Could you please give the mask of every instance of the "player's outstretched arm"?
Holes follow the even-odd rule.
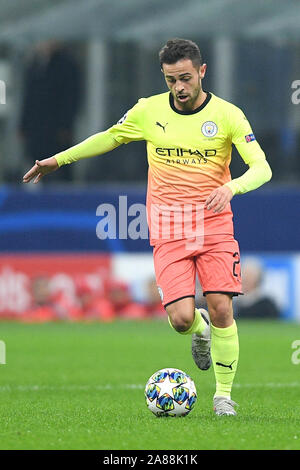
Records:
[[[23,182],[27,183],[33,180],[34,183],[38,183],[44,175],[54,171],[63,165],[72,163],[79,160],[103,154],[108,152],[114,149],[120,145],[108,131],[105,131],[91,136],[82,142],[49,158],[41,160],[36,160],[35,165],[23,176]]]
[[[35,184],[39,182],[43,176],[49,173],[54,171],[59,167],[57,162],[55,158],[52,157],[41,160],[42,161],[36,160],[35,164],[23,177],[23,183],[27,183],[33,180]]]

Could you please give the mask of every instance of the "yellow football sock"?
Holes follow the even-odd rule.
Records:
[[[239,345],[237,328],[235,320],[232,325],[226,328],[218,328],[212,325],[211,326],[211,353],[213,364],[216,380],[216,392],[214,396],[225,396],[230,398],[232,386],[237,367],[239,354]]]

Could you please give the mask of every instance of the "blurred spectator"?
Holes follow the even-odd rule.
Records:
[[[57,314],[49,286],[49,279],[45,276],[36,276],[32,281],[32,302],[31,306],[27,311],[22,314],[22,320],[26,322],[46,322],[56,320],[59,318]]]
[[[77,283],[76,294],[78,302],[77,308],[72,308],[69,313],[71,319],[76,320],[98,320],[108,322],[112,321],[116,318],[116,313],[112,304],[103,294],[103,293],[98,290],[91,287],[87,281],[82,279]]]
[[[78,109],[80,94],[80,86],[79,69],[74,59],[61,44],[56,41],[40,42],[33,52],[26,69],[23,98],[19,128],[20,135],[23,141],[25,156],[31,163],[38,159],[42,159],[53,155],[73,145],[73,131],[75,119]],[[54,179],[71,180],[70,166],[66,165],[58,172],[53,175]],[[26,167],[30,164],[27,160]]]
[[[26,322],[46,322],[56,320],[87,321],[95,321],[110,322],[117,318],[132,319],[147,318],[147,310],[144,305],[133,301],[127,284],[123,282],[112,280],[108,281],[105,289],[96,288],[88,282],[87,277],[80,277],[75,280],[75,289],[74,296],[70,296],[64,289],[58,289],[52,290],[50,280],[45,276],[37,276],[32,281],[31,294],[32,292],[32,302],[30,308],[22,314],[21,319]]]
[[[146,299],[145,305],[148,317],[162,317],[167,318],[167,314],[162,304],[159,292],[157,286],[155,278],[148,280],[146,291],[147,298]]]
[[[107,289],[107,298],[111,303],[117,317],[127,319],[138,319],[147,317],[147,310],[145,306],[136,302],[134,302],[131,296],[128,285],[124,282],[111,280],[108,284]]]
[[[242,271],[242,283],[244,296],[239,296],[235,301],[235,312],[239,318],[255,318],[274,319],[280,317],[280,312],[275,302],[270,297],[263,293],[262,289],[263,273],[262,265],[256,261],[252,260],[244,263]]]

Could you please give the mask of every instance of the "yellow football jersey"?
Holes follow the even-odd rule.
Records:
[[[157,228],[153,229],[153,214],[158,221],[161,212],[174,214],[182,212],[183,208],[193,206],[196,212],[202,209],[205,235],[233,235],[232,214],[230,202],[220,214],[204,209],[203,204],[213,190],[225,184],[229,186],[234,194],[244,193],[258,187],[270,179],[272,173],[264,154],[254,135],[250,125],[243,112],[236,106],[208,92],[205,100],[201,106],[190,112],[180,111],[175,107],[172,94],[167,92],[146,98],[141,98],[135,106],[128,111],[118,123],[107,130],[90,137],[81,143],[56,155],[59,166],[81,159],[111,151],[119,145],[144,139],[147,143],[147,154],[149,166],[147,200],[147,211],[151,244],[161,241],[161,234]],[[231,176],[229,168],[233,143],[243,159],[250,167],[242,176],[231,181]],[[177,238],[183,236],[180,228]]]
[[[208,92],[206,101],[199,108],[189,113],[182,112],[175,108],[171,93],[164,93],[147,98],[143,98],[131,109],[125,115],[119,122],[108,130],[117,142],[126,144],[131,141],[142,140],[147,141],[147,152],[151,185],[154,191],[153,197],[158,201],[169,203],[181,201],[187,203],[204,201],[213,189],[231,180],[229,168],[231,158],[232,144],[234,144],[245,162],[249,163],[252,157],[265,159],[265,155],[254,136],[250,124],[241,110],[234,105]]]
[[[147,154],[149,166],[147,202],[148,216],[150,218],[150,207],[154,205],[159,206],[189,205],[203,203],[214,189],[230,181],[231,177],[229,168],[233,143],[246,163],[252,160],[265,159],[265,155],[255,138],[249,122],[242,111],[234,105],[208,92],[204,103],[198,108],[191,112],[179,111],[174,105],[172,94],[167,92],[147,98],[140,99],[136,105],[126,113],[122,119],[108,130],[115,140],[121,144],[136,140],[145,140],[147,144]],[[229,203],[227,208],[220,215],[205,211],[205,234],[232,233],[232,213]]]

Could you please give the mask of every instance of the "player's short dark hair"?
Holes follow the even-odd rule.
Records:
[[[180,60],[185,59],[190,59],[192,62],[195,68],[199,68],[202,64],[202,57],[199,48],[196,43],[190,40],[177,38],[174,38],[167,41],[166,45],[160,50],[159,55],[160,64],[161,68],[164,63],[169,64],[173,64]]]

